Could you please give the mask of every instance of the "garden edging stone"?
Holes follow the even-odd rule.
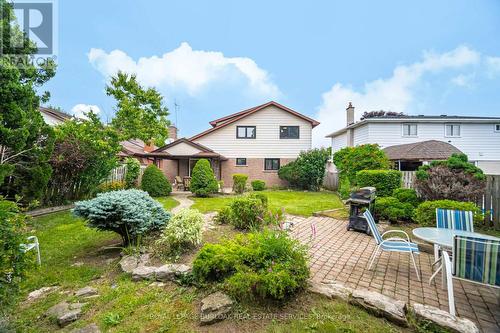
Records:
[[[313,281],[309,281],[309,285],[308,290],[311,292],[323,295],[329,298],[339,298],[345,301],[348,301],[354,289],[347,287],[342,284],[335,282],[326,283]]]
[[[401,301],[391,298],[379,293],[366,290],[354,290],[349,301],[350,303],[364,308],[370,312],[378,316],[382,316],[400,325],[407,327],[408,323],[406,316],[406,309],[407,305],[406,302]]]
[[[63,327],[80,318],[82,310],[82,307],[87,303],[70,303],[63,301],[53,306],[46,311],[46,316],[56,318],[59,326]]]
[[[477,328],[476,324],[469,320],[470,319],[456,317],[445,311],[432,306],[415,303],[412,307],[415,314],[417,318],[430,321],[440,326],[450,330],[454,332],[463,333],[479,333],[479,329]]]
[[[233,302],[229,297],[229,296],[219,291],[204,298],[201,302],[201,306],[200,321],[201,325],[208,325],[226,319],[226,315],[232,310]]]

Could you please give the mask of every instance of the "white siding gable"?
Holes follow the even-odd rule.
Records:
[[[179,156],[187,156],[194,155],[201,152],[200,150],[196,148],[191,145],[184,142],[182,142],[175,145],[164,150],[166,152],[172,155]]]
[[[311,149],[312,141],[311,133],[312,129],[311,123],[277,107],[271,105],[220,129],[212,132],[194,141],[207,147],[228,158],[244,157],[249,158],[296,158],[300,152]],[[237,126],[256,126],[256,139],[236,139],[236,130]],[[280,139],[280,126],[299,126],[300,131],[299,139]]]
[[[41,114],[46,124],[50,125],[51,126],[55,126],[63,123],[64,122],[57,118],[56,118],[49,114],[42,112],[41,113]]]

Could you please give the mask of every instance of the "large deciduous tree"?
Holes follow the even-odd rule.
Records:
[[[0,25],[2,49],[2,57],[0,57],[0,177],[1,193],[9,197],[16,195],[21,195],[24,201],[40,199],[44,192],[51,173],[49,160],[53,147],[54,137],[52,129],[45,123],[39,111],[40,102],[46,102],[49,96],[47,92],[40,94],[36,90],[55,75],[55,64],[49,60],[42,66],[36,66],[30,63],[30,56],[36,53],[36,47],[14,22],[12,5],[4,0],[0,0]]]
[[[122,140],[133,139],[140,139],[147,143],[153,143],[159,146],[164,145],[165,141],[168,137],[168,127],[170,123],[167,118],[168,114],[168,109],[163,104],[163,96],[154,88],[143,88],[139,83],[135,75],[129,75],[119,71],[116,76],[112,77],[110,83],[106,88],[106,92],[108,96],[113,96],[117,103],[115,116],[112,120],[111,124],[119,133]]]

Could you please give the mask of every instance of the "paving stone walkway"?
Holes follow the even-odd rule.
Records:
[[[408,254],[392,253],[385,252],[381,255],[375,268],[368,270],[368,260],[375,248],[375,242],[372,236],[357,232],[346,230],[346,222],[326,217],[315,217],[307,218],[293,217],[294,226],[291,234],[302,242],[310,246],[310,262],[312,279],[319,282],[327,282],[336,281],[352,288],[366,289],[379,292],[390,297],[411,303],[422,303],[448,310],[448,300],[446,290],[442,288],[440,275],[435,279],[436,283],[429,287],[428,280],[432,274],[431,267],[434,258],[431,254],[423,253],[415,257],[422,276],[422,281],[418,281],[415,272]],[[484,332],[500,332],[500,297],[498,289],[489,288],[466,282],[454,280],[455,301],[458,315],[475,321]],[[311,225],[315,225],[316,237],[313,237]]]
[[[181,210],[185,208],[187,208],[191,207],[194,203],[191,199],[188,198],[188,196],[192,196],[192,192],[184,192],[176,191],[171,193],[171,196],[180,203],[180,204],[172,209],[172,213],[175,214]]]

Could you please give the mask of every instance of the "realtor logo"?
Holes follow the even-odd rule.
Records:
[[[0,51],[0,56],[12,58],[19,57],[23,52],[21,51],[28,46],[26,40],[19,37],[16,31],[20,31],[28,37],[30,41],[36,45],[37,49],[36,53],[30,57],[30,61],[42,66],[50,58],[53,62],[56,58],[57,52],[57,5],[56,0],[16,0],[11,3],[12,11],[8,11],[11,15],[11,25],[1,33],[3,47]],[[0,13],[3,17],[6,13]],[[1,10],[6,11],[3,7]]]

